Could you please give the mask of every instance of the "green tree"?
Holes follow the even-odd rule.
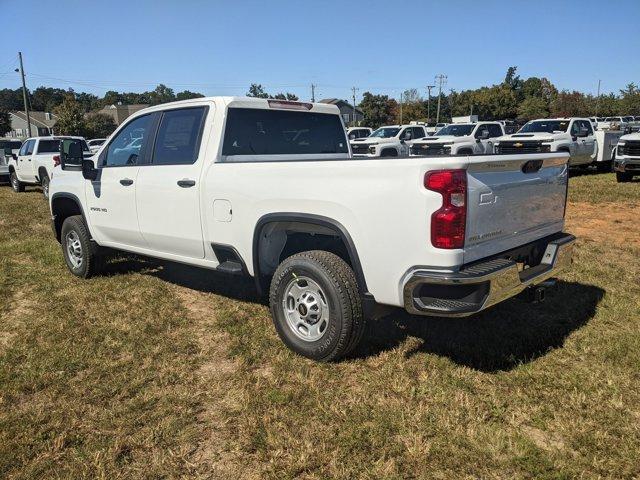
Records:
[[[100,103],[98,97],[93,94],[82,92],[76,94],[76,99],[80,104],[84,112],[88,112],[96,109],[100,107]]]
[[[5,109],[0,109],[0,137],[4,136],[4,135],[10,131],[11,131],[11,125],[9,111]]]
[[[363,125],[373,128],[376,128],[382,125],[390,124],[394,122],[397,114],[397,102],[386,95],[374,95],[369,92],[364,92],[362,100],[358,106],[363,113],[364,117]]]
[[[152,105],[156,105],[170,102],[175,100],[176,98],[173,90],[165,85],[160,83],[153,91],[148,93],[149,97],[149,103]],[[140,103],[139,101],[134,103]]]
[[[539,118],[546,118],[549,113],[547,102],[543,98],[536,96],[531,96],[524,99],[520,104],[517,111],[518,117],[527,120]]]
[[[249,97],[262,98],[269,98],[269,94],[267,94],[264,90],[263,86],[260,84],[252,84],[250,85],[249,92],[245,95]]]
[[[202,94],[185,90],[176,94],[176,100],[184,100],[205,97]]]
[[[50,112],[64,101],[66,94],[67,96],[70,92],[63,89],[40,86],[31,92],[31,107],[36,111],[41,111]]]
[[[89,138],[104,138],[110,135],[116,128],[116,124],[111,116],[101,113],[91,113],[85,117],[83,135]]]
[[[572,91],[564,90],[559,92],[551,105],[551,115],[559,117],[586,116],[590,115],[589,109],[586,102],[585,95],[577,91]]]
[[[293,94],[286,92],[288,93],[279,93],[272,97],[269,98],[292,101],[297,101],[300,99],[294,94]]]
[[[24,107],[22,88],[12,89],[5,88],[0,90],[0,108],[5,109],[10,111],[15,110],[22,110]],[[30,95],[29,91],[28,93],[29,97]]]
[[[72,95],[67,95],[62,104],[56,107],[54,111],[58,118],[54,126],[55,133],[61,135],[84,135],[86,131],[86,125],[81,105],[78,103]]]
[[[621,115],[640,115],[640,90],[636,84],[632,82],[627,85],[625,89],[620,90],[620,109],[619,111]]]

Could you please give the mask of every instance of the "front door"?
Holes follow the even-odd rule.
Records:
[[[137,215],[136,192],[140,168],[147,162],[147,140],[153,137],[154,126],[156,125],[157,114],[149,114],[132,119],[116,133],[98,159],[99,174],[95,181],[86,180],[86,195],[89,218],[97,241],[113,243],[123,246],[146,248],[146,243],[140,232]]]
[[[203,129],[208,107],[200,106],[163,111],[160,119],[154,146],[149,165],[141,167],[137,181],[137,208],[141,234],[150,248],[155,251],[191,258],[204,258],[204,249],[200,213],[200,193],[201,189],[200,176],[204,161],[204,155],[200,153],[203,133]]]
[[[33,158],[36,141],[35,139],[30,139],[25,142],[18,153],[18,158],[16,164],[16,173],[19,180],[28,183],[35,183],[34,164]]]

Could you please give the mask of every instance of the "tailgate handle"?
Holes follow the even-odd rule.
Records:
[[[525,174],[538,172],[541,168],[543,164],[543,160],[538,159],[536,160],[530,160],[524,163],[521,170]]]

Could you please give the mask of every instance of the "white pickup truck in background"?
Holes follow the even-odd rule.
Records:
[[[372,133],[372,129],[368,127],[348,127],[347,130],[347,136],[350,141],[361,138],[366,138]]]
[[[588,166],[597,159],[598,147],[592,124],[588,118],[559,118],[557,119],[541,119],[529,121],[516,133],[496,139],[494,147],[497,154],[512,154],[562,152],[569,153],[570,158],[569,162],[571,166],[583,165]]]
[[[212,97],[164,104],[135,112],[114,133],[95,156],[83,160],[80,142],[71,142],[52,178],[50,201],[53,228],[67,266],[74,275],[85,278],[98,273],[108,251],[120,250],[255,278],[258,291],[268,291],[271,313],[277,332],[286,345],[300,354],[321,361],[335,360],[349,353],[361,340],[365,319],[375,315],[378,305],[401,307],[414,314],[457,317],[476,313],[535,285],[540,298],[544,284],[571,261],[574,237],[563,232],[568,179],[566,153],[464,157],[417,157],[388,160],[351,157],[339,110],[333,105],[238,97]],[[81,161],[81,169],[68,165]],[[133,139],[141,140],[131,149]]]
[[[8,163],[11,158],[18,153],[21,147],[22,143],[20,140],[6,139],[0,139],[0,181],[7,181],[9,178],[9,170]]]
[[[379,128],[367,137],[350,141],[353,156],[379,157],[405,157],[409,155],[409,149],[411,144],[416,140],[427,136],[425,127],[418,125],[393,125],[389,126],[384,126]]]
[[[74,139],[80,141],[85,156],[92,155],[83,137],[62,136],[36,137],[26,139],[17,154],[13,155],[8,164],[11,186],[15,192],[23,192],[26,185],[41,185],[44,195],[48,199],[50,182],[54,166],[59,163],[60,141],[64,139]]]
[[[640,175],[640,133],[632,133],[621,137],[618,142],[614,165],[614,170],[616,174],[617,183],[630,182],[635,175]]]
[[[421,139],[412,143],[410,150],[411,156],[440,155],[471,155],[490,154],[494,152],[493,142],[498,138],[504,136],[503,126],[497,122],[478,122],[476,123],[453,123],[441,129],[437,135]]]

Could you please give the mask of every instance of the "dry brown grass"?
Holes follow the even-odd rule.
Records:
[[[6,188],[0,188],[0,290],[5,301],[0,307],[0,331],[6,340],[0,350],[0,476],[7,478],[340,478],[637,478],[640,474],[640,377],[640,266],[636,217],[640,197],[626,184],[622,195],[610,175],[589,175],[572,179],[567,229],[579,234],[575,263],[545,304],[532,306],[517,298],[469,319],[415,318],[398,311],[369,324],[364,344],[350,360],[324,366],[302,359],[283,348],[272,327],[267,308],[256,299],[251,282],[217,275],[200,269],[122,257],[111,263],[105,275],[83,283],[65,271],[58,247],[46,229],[47,211],[38,193],[26,193],[19,199]]]

